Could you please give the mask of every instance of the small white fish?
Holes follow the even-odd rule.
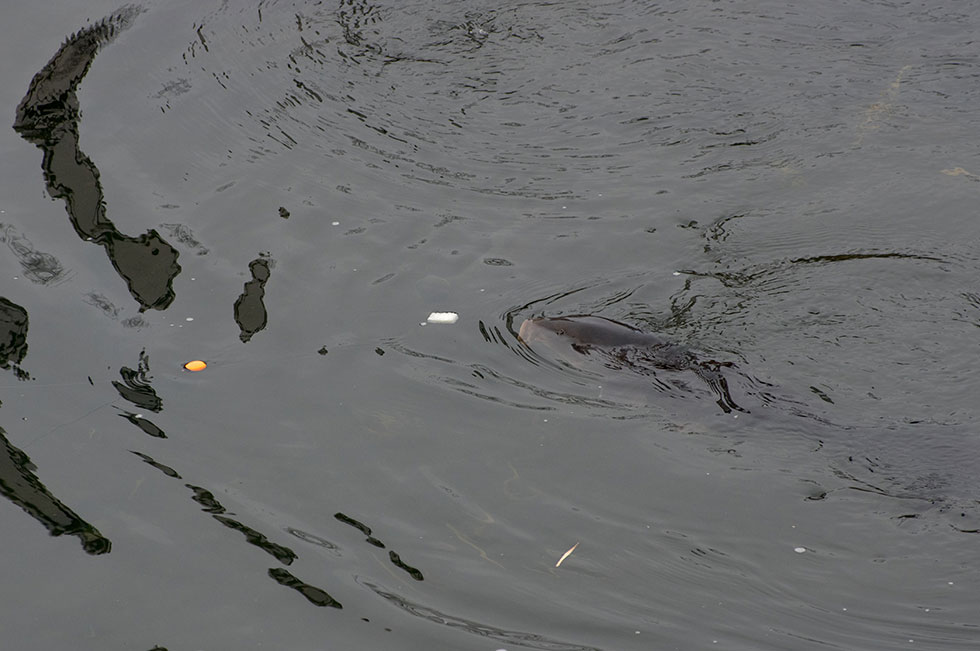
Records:
[[[554,567],[559,567],[566,558],[571,555],[573,551],[577,548],[580,543],[576,542],[570,549],[563,554]]]

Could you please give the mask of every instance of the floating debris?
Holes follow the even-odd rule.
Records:
[[[565,552],[557,562],[555,567],[559,567],[564,560],[573,553],[573,551],[577,548],[580,543],[576,542],[569,550]]]
[[[427,319],[427,323],[452,324],[458,322],[459,315],[454,312],[431,312]]]
[[[205,362],[200,360],[194,360],[187,362],[184,366],[184,368],[189,371],[196,372],[204,370],[207,366]]]

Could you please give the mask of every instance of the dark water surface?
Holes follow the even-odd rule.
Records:
[[[17,649],[779,649],[975,649],[980,643],[980,381],[975,373],[980,316],[979,9],[955,2],[388,2],[159,2],[127,7],[94,0],[3,7],[0,106],[10,128],[0,131],[0,513],[6,573],[0,635]],[[725,412],[692,368],[656,366],[642,349],[609,354],[522,343],[516,334],[527,317],[596,314],[663,337],[720,368],[741,411]],[[421,325],[431,311],[458,311],[458,323]],[[209,362],[202,373],[181,370],[191,358]]]

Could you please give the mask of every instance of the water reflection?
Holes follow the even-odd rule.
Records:
[[[123,381],[112,381],[112,384],[121,397],[139,408],[154,412],[162,411],[163,402],[149,383],[149,358],[144,349],[139,355],[137,369],[131,369],[124,366],[119,370]],[[167,438],[163,430],[149,420],[142,414],[122,410],[120,415],[148,435],[157,438]]]
[[[38,284],[47,285],[52,285],[67,278],[68,272],[59,260],[52,254],[37,250],[28,238],[11,225],[7,224],[0,224],[0,242],[6,243],[17,258],[22,268],[24,277]]]
[[[130,292],[142,309],[166,309],[174,299],[173,280],[180,271],[178,252],[153,229],[135,238],[121,233],[107,217],[103,191],[96,166],[79,148],[79,125],[80,111],[77,90],[100,48],[111,41],[118,32],[128,27],[140,10],[129,6],[100,22],[81,30],[67,40],[44,67],[35,75],[25,96],[18,107],[14,128],[26,140],[43,150],[42,168],[48,190],[52,197],[64,199],[72,225],[79,237],[104,247],[113,267],[125,281]]]
[[[321,589],[303,582],[284,569],[280,568],[270,568],[268,572],[269,576],[282,585],[294,589],[302,595],[313,604],[320,607],[332,607],[338,609],[343,609],[342,604],[327,593]]]
[[[267,535],[231,516],[235,514],[228,511],[215,497],[211,490],[185,482],[184,487],[191,491],[191,500],[200,505],[202,511],[208,513],[218,522],[230,529],[240,532],[244,537],[247,543],[260,549],[271,556],[284,565],[291,565],[298,557],[296,553],[288,547],[271,541]],[[182,479],[180,473],[173,468],[157,461],[149,455],[136,451],[130,451],[144,462],[160,471],[167,476],[178,480]]]
[[[596,647],[573,644],[551,639],[541,635],[529,632],[508,630],[449,614],[413,601],[371,582],[360,580],[359,582],[366,586],[388,602],[411,615],[425,619],[433,623],[444,625],[473,635],[520,646],[524,648],[538,649],[546,651],[602,651]]]
[[[191,491],[191,500],[198,504],[202,510],[224,526],[242,534],[246,543],[255,547],[270,555],[283,565],[290,566],[300,558],[295,551],[288,547],[270,540],[269,536],[255,528],[248,525],[218,501],[213,492],[203,487],[184,482],[184,487]],[[267,575],[281,585],[294,589],[316,606],[342,609],[342,604],[325,591],[304,581],[282,568],[270,568]],[[367,544],[386,550],[386,545],[372,534],[371,527],[342,513],[336,513],[335,519],[358,530],[365,535]],[[149,455],[138,451],[130,451],[145,463],[173,479],[182,480],[182,476],[176,469],[159,462]],[[335,552],[340,547],[317,536],[289,527],[285,530],[299,539]],[[420,570],[404,562],[396,551],[389,550],[389,559],[391,563],[417,581],[423,581],[423,575]]]
[[[12,445],[6,437],[6,432],[0,427],[0,493],[44,525],[53,536],[72,535],[79,537],[85,552],[95,555],[107,553],[111,550],[111,542],[100,534],[98,530],[75,513],[49,492],[35,474],[37,468],[23,451]],[[30,375],[19,366],[28,352],[27,337],[29,322],[27,310],[0,296],[0,368],[12,370],[19,380],[30,380]]]
[[[123,382],[112,381],[112,385],[116,388],[122,398],[140,408],[159,413],[162,409],[162,400],[148,383],[149,357],[143,349],[139,355],[138,365],[136,370],[123,366],[120,371]]]
[[[160,438],[168,438],[163,430],[140,414],[131,412],[124,411],[119,415],[151,437]]]
[[[367,543],[382,549],[386,548],[385,544],[377,538],[373,536],[371,528],[361,522],[342,513],[336,513],[335,518],[340,521],[351,526],[365,534]],[[406,572],[414,579],[418,581],[423,581],[424,577],[420,570],[404,563],[395,551],[389,550],[389,558],[393,565]]]
[[[246,282],[242,293],[234,304],[234,317],[241,330],[240,338],[243,343],[248,341],[258,332],[266,327],[268,320],[267,312],[264,303],[265,285],[271,274],[271,269],[273,262],[267,255],[263,255],[248,264],[252,279]]]
[[[0,369],[11,370],[19,380],[30,380],[30,375],[19,366],[26,355],[28,350],[27,337],[29,322],[27,311],[22,307],[0,296]]]
[[[93,526],[80,517],[53,495],[49,491],[34,473],[37,469],[25,452],[12,445],[6,437],[6,432],[0,427],[0,493],[46,527],[52,536],[71,535],[78,537],[84,550],[89,554],[96,555],[108,553],[112,544]]]

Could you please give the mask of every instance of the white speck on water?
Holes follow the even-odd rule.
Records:
[[[334,226],[339,226],[340,224],[340,222],[338,221],[333,221],[332,224]]]
[[[194,318],[192,317],[187,317],[186,316],[185,321],[190,322],[194,321]]]
[[[677,271],[673,272],[674,277],[675,276],[677,276],[681,275],[680,272]]]
[[[800,554],[804,553],[808,551],[805,547],[795,547],[794,550],[795,552]]]

